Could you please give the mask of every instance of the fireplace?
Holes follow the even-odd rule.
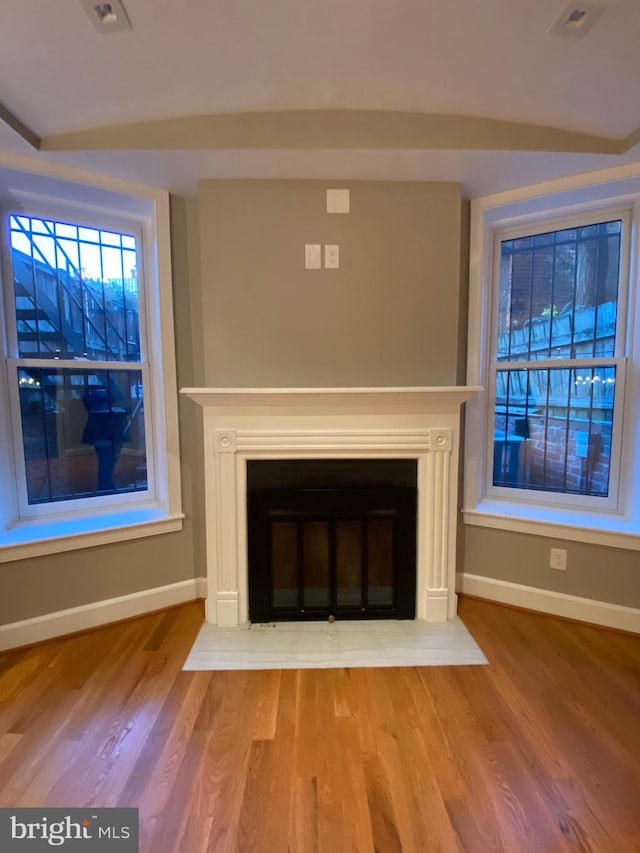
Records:
[[[481,388],[456,386],[422,388],[238,389],[186,388],[181,391],[202,406],[206,501],[207,621],[229,628],[249,622],[248,462],[266,460],[333,462],[341,460],[409,460],[416,469],[415,618],[436,622],[444,621],[456,614],[455,574],[458,462],[461,404]],[[372,536],[388,537],[380,527]],[[368,509],[361,507],[361,525]]]
[[[248,575],[249,618],[253,622],[288,621],[293,620],[415,618],[417,475],[416,460],[255,460],[247,462]]]

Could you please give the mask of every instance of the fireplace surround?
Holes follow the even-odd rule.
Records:
[[[417,462],[416,618],[434,622],[442,622],[456,615],[455,569],[460,412],[462,403],[481,389],[474,386],[397,388],[255,389],[239,388],[185,388],[180,391],[202,407],[206,503],[207,621],[227,628],[246,624],[249,618],[247,524],[247,462],[251,460],[306,460],[411,459]]]

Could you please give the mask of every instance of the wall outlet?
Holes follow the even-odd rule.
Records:
[[[549,564],[551,569],[567,571],[567,549],[550,548],[550,562]]]
[[[339,245],[325,245],[324,250],[324,265],[326,269],[339,269]]]

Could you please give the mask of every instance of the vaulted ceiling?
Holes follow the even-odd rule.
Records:
[[[640,0],[586,0],[568,6],[565,0],[277,0],[264,4],[251,0],[124,0],[131,30],[106,34],[97,31],[80,0],[2,0],[0,15],[0,149],[59,161],[179,192],[195,193],[198,178],[231,177],[455,180],[469,197],[541,180],[640,160]],[[550,31],[574,10],[586,11],[595,23],[581,39]]]

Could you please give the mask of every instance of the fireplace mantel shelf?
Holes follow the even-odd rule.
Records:
[[[343,387],[321,388],[228,388],[190,387],[182,388],[179,392],[203,406],[254,405],[266,406],[287,404],[292,405],[326,404],[337,403],[343,405],[349,403],[372,405],[405,405],[420,406],[459,405],[484,389],[480,386],[419,386],[417,387]]]

